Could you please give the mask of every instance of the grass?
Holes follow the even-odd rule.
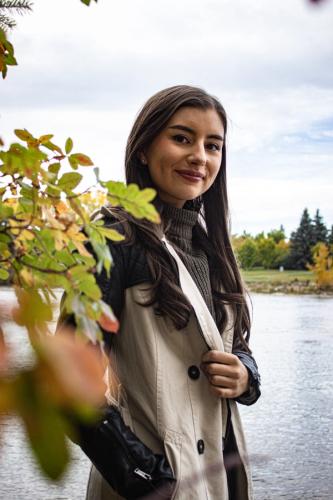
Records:
[[[278,270],[266,270],[262,268],[257,268],[249,270],[242,270],[242,275],[246,283],[289,283],[297,279],[299,281],[314,281],[314,274],[310,271],[292,271],[286,270],[281,272]]]

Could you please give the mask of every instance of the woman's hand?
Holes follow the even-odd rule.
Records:
[[[207,377],[210,384],[211,390],[216,396],[224,398],[237,398],[249,389],[249,376],[247,368],[243,364],[236,355],[216,350],[211,350],[203,355],[202,360],[201,368]]]

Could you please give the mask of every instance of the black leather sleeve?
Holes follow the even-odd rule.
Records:
[[[249,375],[249,390],[242,394],[242,395],[235,399],[237,402],[248,406],[254,404],[259,398],[261,394],[260,387],[260,376],[257,364],[253,356],[247,352],[240,350],[234,350],[233,352],[240,360],[244,364],[248,371]]]

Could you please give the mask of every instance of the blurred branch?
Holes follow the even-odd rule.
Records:
[[[13,18],[8,16],[7,14],[13,15],[15,13],[21,15],[32,11],[32,2],[25,0],[0,0],[0,27],[3,31],[7,31],[8,29],[12,29],[16,26],[16,22]]]

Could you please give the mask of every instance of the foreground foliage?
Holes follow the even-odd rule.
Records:
[[[80,190],[84,169],[93,167],[93,163],[87,155],[74,151],[73,141],[68,138],[63,148],[54,143],[51,133],[36,137],[26,130],[15,130],[18,141],[0,150],[0,281],[12,280],[18,304],[14,311],[0,311],[0,317],[10,319],[26,329],[35,357],[34,366],[20,368],[12,364],[5,333],[0,327],[0,413],[15,413],[21,417],[33,450],[44,472],[54,480],[63,472],[69,457],[64,433],[71,430],[67,416],[68,412],[83,418],[95,418],[93,408],[103,401],[105,387],[102,382],[103,368],[102,331],[116,333],[119,324],[111,309],[102,299],[101,291],[95,280],[95,273],[105,272],[111,278],[112,260],[107,240],[119,241],[124,238],[112,227],[106,227],[101,219],[91,219],[91,209],[104,199],[114,206],[121,205],[133,216],[159,223],[159,215],[152,203],[156,191],[150,189],[139,190],[138,186],[109,181],[104,182],[98,178],[98,169],[94,169],[97,179],[93,190]],[[75,317],[77,340],[68,332],[52,337],[47,324],[52,320],[52,304],[55,299],[55,288],[60,288],[66,292],[63,304],[64,312]],[[86,346],[88,340],[97,347],[93,349]]]

